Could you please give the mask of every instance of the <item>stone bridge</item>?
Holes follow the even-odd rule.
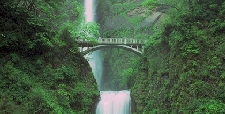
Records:
[[[146,40],[142,39],[126,38],[99,38],[95,40],[97,41],[93,41],[93,42],[82,39],[77,40],[77,41],[79,45],[80,53],[81,51],[84,55],[92,51],[95,51],[104,48],[121,48],[135,53],[136,54],[141,55],[144,50],[144,46],[146,42]]]

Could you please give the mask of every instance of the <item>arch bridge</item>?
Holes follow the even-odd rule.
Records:
[[[136,54],[141,55],[144,50],[144,46],[146,42],[146,40],[142,39],[126,38],[98,38],[96,43],[90,43],[92,42],[84,39],[81,39],[77,40],[78,44],[79,44],[80,52],[84,54],[84,55],[92,51],[94,51],[104,48],[122,48],[129,51],[134,52]]]

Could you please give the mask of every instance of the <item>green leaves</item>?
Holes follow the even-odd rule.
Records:
[[[95,41],[97,37],[98,39],[100,34],[98,31],[99,29],[99,25],[98,27],[97,23],[93,22],[88,22],[90,23],[81,23],[80,25],[80,29],[77,31],[79,31],[78,35],[80,35],[77,37],[91,41]]]
[[[183,44],[183,45],[180,49],[182,50],[182,54],[184,57],[188,55],[188,54],[192,54],[195,55],[199,53],[199,49],[198,45],[195,40],[192,40],[188,43]]]
[[[97,100],[99,95],[96,82],[86,60],[82,56],[78,51],[77,48],[76,38],[80,37],[79,30],[79,25],[83,17],[82,16],[83,10],[81,5],[76,1],[67,0],[65,1],[57,1],[33,0],[29,1],[25,0],[11,0],[11,1],[0,2],[0,20],[1,24],[0,33],[0,81],[1,79],[0,88],[0,103],[0,109],[5,109],[0,111],[0,113],[35,113],[64,114],[85,113],[94,112],[93,106]],[[98,36],[98,25],[94,23],[92,24],[88,24],[85,29],[92,35]],[[76,87],[77,82],[82,83],[82,86]],[[82,98],[82,99],[79,103],[75,100]],[[76,99],[75,98],[81,94],[84,94]],[[78,107],[72,107],[75,103]]]
[[[225,108],[224,110],[225,104],[222,102],[217,100],[211,99],[213,100],[205,100],[207,99],[203,100],[203,104],[198,107],[199,108],[195,110],[194,113],[195,114],[199,114],[206,113],[204,114],[219,113],[225,113]]]
[[[131,89],[135,106],[135,113],[191,113],[199,114],[204,113],[208,114],[213,113],[224,113],[224,87],[225,71],[224,62],[225,62],[224,55],[225,48],[224,41],[224,16],[220,15],[224,13],[224,1],[220,0],[216,1],[215,0],[207,1],[191,0],[187,1],[181,0],[182,1],[174,0],[164,0],[159,3],[170,7],[170,11],[166,13],[167,17],[162,24],[157,30],[149,39],[144,54],[146,58],[141,59],[145,61],[142,66],[146,66],[147,71],[146,75],[143,70],[138,69],[138,78],[133,77],[132,89]],[[151,0],[147,0],[142,4],[149,6],[156,4],[157,5],[156,1]]]
[[[154,7],[156,7],[154,6],[158,3],[157,2],[156,0],[145,0],[142,4],[142,6],[147,7],[147,6]]]

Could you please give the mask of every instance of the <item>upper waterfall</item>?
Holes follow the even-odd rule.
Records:
[[[93,22],[94,20],[94,0],[85,0],[85,4],[84,2],[85,6],[85,22]]]

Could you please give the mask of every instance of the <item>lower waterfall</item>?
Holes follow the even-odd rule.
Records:
[[[131,112],[131,102],[130,91],[126,90],[121,90],[123,91],[100,91],[100,100],[98,104],[97,103],[96,114],[130,114]],[[92,69],[94,76],[99,87],[97,88],[100,89],[101,88],[101,84],[100,84],[102,76],[101,77],[102,71],[102,63],[100,53],[99,51],[93,53],[84,57],[89,58],[91,59],[88,61]]]
[[[130,91],[124,90],[122,91],[101,91],[100,93],[101,99],[97,106],[96,113],[97,114],[130,114],[131,110],[131,108],[130,103],[131,105]]]

